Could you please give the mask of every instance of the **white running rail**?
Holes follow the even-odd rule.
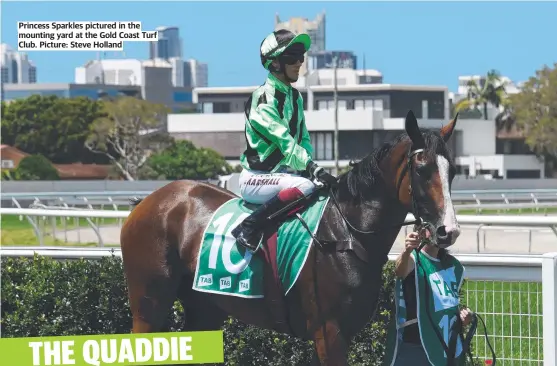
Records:
[[[58,230],[55,224],[56,220],[55,217],[59,217],[63,219],[65,224],[67,218],[74,218],[75,221],[81,218],[85,219],[89,224],[97,236],[99,245],[104,246],[103,240],[98,223],[98,219],[119,219],[119,225],[123,219],[128,217],[131,211],[100,210],[71,208],[57,208],[45,207],[43,208],[0,208],[0,215],[15,215],[26,216],[28,220],[31,224],[39,241],[39,245],[43,247],[43,236],[39,227],[36,222],[32,217],[51,217],[52,231]],[[477,236],[477,252],[480,253],[480,232],[487,227],[494,226],[510,226],[526,228],[549,228],[557,235],[557,215],[553,216],[533,215],[457,215],[457,219],[461,225],[478,225],[476,236]],[[414,216],[410,214],[406,217],[406,221],[410,221],[414,220]],[[531,248],[531,238],[529,235],[529,252]],[[95,224],[91,218],[97,219]],[[484,236],[484,249],[485,247],[485,234]]]
[[[552,227],[557,226],[557,216],[527,215],[457,215],[457,219],[460,224],[469,224],[476,225],[481,224],[488,225],[511,226],[534,227]],[[46,216],[61,217],[101,218],[127,218],[132,211],[93,210],[87,209],[75,209],[71,210],[57,209],[39,209],[17,208],[0,208],[0,215]],[[406,217],[406,221],[410,221],[414,220],[414,216],[410,214]]]

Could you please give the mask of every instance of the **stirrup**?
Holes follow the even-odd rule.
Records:
[[[263,240],[264,232],[258,232],[258,233],[256,237],[258,237],[258,245],[256,246],[251,245],[244,237],[244,232],[241,232],[236,240],[236,243],[244,248],[254,254],[259,250],[262,244]]]

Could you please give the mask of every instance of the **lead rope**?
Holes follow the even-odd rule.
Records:
[[[457,321],[453,324],[461,324],[461,328],[459,334],[465,355],[468,354],[470,361],[474,362],[471,350],[471,345],[472,339],[476,332],[477,328],[477,320],[480,319],[483,325],[486,342],[492,354],[492,366],[496,366],[496,355],[492,347],[487,334],[487,330],[483,319],[479,314],[472,312],[473,319],[471,327],[465,339],[463,335],[464,330],[461,323],[459,311],[457,309]],[[418,231],[420,239],[420,247],[415,249],[416,253],[417,263],[422,270],[425,284],[431,293],[431,288],[420,259],[419,252],[425,245],[431,243],[431,240],[423,235],[429,226],[433,227],[430,223],[424,222],[423,224],[414,226],[414,231]],[[429,320],[447,355],[447,365],[453,365],[455,361],[454,357],[456,350],[456,343],[453,344],[454,348],[450,354],[450,360],[449,357],[449,347],[448,347],[434,323],[429,310],[429,296],[426,296],[426,311]]]
[[[426,272],[421,263],[421,259],[419,253],[425,245],[429,243],[430,241],[424,234],[428,228],[427,224],[418,226],[414,226],[414,231],[417,231],[419,233],[420,241],[420,245],[418,248],[414,249],[416,253],[416,261],[418,265],[421,269],[423,275],[424,285],[426,289],[429,288],[429,292],[432,293],[426,273]],[[431,314],[429,310],[430,304],[430,299],[429,295],[425,295],[426,303],[426,307],[425,311],[427,315],[431,325],[443,348],[447,357],[447,365],[453,365],[454,361],[454,358],[449,358],[451,353],[448,346],[445,342],[438,328],[434,322],[432,318]],[[418,273],[416,270],[416,277]]]

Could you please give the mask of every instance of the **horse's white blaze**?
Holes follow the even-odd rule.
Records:
[[[437,156],[437,162],[442,188],[444,203],[444,209],[442,214],[443,220],[443,224],[448,235],[451,234],[451,245],[455,242],[460,233],[460,228],[456,216],[450,193],[449,180],[449,162],[444,156]]]

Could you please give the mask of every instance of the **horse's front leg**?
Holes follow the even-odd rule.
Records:
[[[342,334],[337,324],[336,320],[327,320],[314,332],[313,337],[315,344],[315,353],[312,361],[312,365],[331,366],[347,366],[348,364],[347,360],[349,343]]]

